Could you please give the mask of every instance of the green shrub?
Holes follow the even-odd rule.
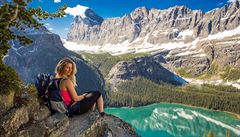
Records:
[[[0,83],[1,81],[0,88],[0,94],[7,94],[11,91],[16,91],[16,92],[20,90],[20,86],[21,82],[19,77],[15,71],[14,69],[10,68],[10,67],[5,65],[1,60],[0,63]]]
[[[178,74],[184,77],[189,78],[204,79],[202,80],[206,79],[209,79],[214,76],[220,76],[221,78],[221,79],[225,80],[229,80],[234,81],[240,79],[240,69],[230,67],[230,66],[223,68],[225,69],[220,69],[216,62],[213,62],[210,67],[208,71],[207,72],[197,76],[193,76],[191,73],[191,69],[189,68],[177,68],[177,74]]]
[[[193,78],[194,77],[191,73],[191,71],[186,69],[187,68],[180,67],[178,68],[177,69],[177,74],[179,74],[181,76],[189,78]]]
[[[219,67],[216,62],[212,62],[212,64],[211,64],[209,69],[207,73],[209,76],[216,75],[217,75],[219,71]]]
[[[233,68],[229,67],[226,67],[224,70],[223,74],[220,75],[222,79],[227,80],[231,80],[232,81],[240,79],[240,69]]]
[[[133,59],[137,57],[144,57],[149,55],[146,53],[136,53],[134,54],[123,54],[118,56],[121,61],[128,61]]]
[[[35,86],[36,85],[30,84],[28,84],[25,88],[28,93],[34,96],[37,96],[37,90]]]

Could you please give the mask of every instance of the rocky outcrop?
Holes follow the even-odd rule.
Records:
[[[118,137],[116,136],[123,137],[129,137],[133,136],[136,137],[140,135],[137,135],[134,129],[127,123],[120,119],[116,117],[111,115],[107,115],[104,119],[104,120],[106,124],[107,130],[105,130],[104,135],[104,136],[109,137],[109,136],[116,137],[114,136]]]
[[[210,45],[209,43],[204,43],[203,45],[205,53],[206,53],[210,60],[215,60],[217,64],[218,64],[220,68],[223,68],[227,66],[231,66],[236,68],[240,68],[240,43],[238,42],[240,39],[240,38],[235,38],[237,39],[228,38],[230,39],[220,40],[211,41]]]
[[[7,115],[3,116],[3,118],[1,120],[1,126],[0,124],[1,133],[3,133],[5,135],[10,135],[15,132],[16,132],[16,129],[19,129],[20,126],[27,123],[29,121],[28,112],[26,108],[24,107],[20,107],[22,108],[12,109],[10,110]],[[12,131],[14,132],[11,132]]]
[[[166,58],[167,63],[168,62],[167,66],[174,66],[174,70],[173,68],[172,71],[178,71],[175,69],[180,68],[185,68],[189,71],[186,73],[192,74],[194,76],[199,75],[208,71],[212,62],[210,60],[206,55],[202,56],[200,56],[197,54],[198,55],[194,55],[176,56],[170,56]]]
[[[123,81],[130,80],[132,80],[137,77],[145,77],[145,78],[155,82],[158,83],[164,82],[173,84],[174,85],[182,85],[187,83],[185,80],[163,67],[161,64],[162,63],[160,57],[154,56],[156,57],[146,57],[136,58],[132,61],[127,61],[129,62],[124,61],[118,62],[110,71],[108,75],[107,81],[111,84],[110,85],[111,90],[117,90],[116,88],[119,83]]]
[[[105,118],[99,117],[96,118],[96,113],[88,113],[82,115],[73,117],[70,121],[69,123],[71,123],[68,128],[61,136],[66,137],[70,136],[77,137],[79,136],[84,137],[95,137],[99,136],[106,137],[112,136],[117,137],[134,137],[138,136],[135,131],[129,124],[114,116],[106,114],[104,117]]]
[[[45,105],[41,105],[36,98],[29,94],[25,92],[15,98],[14,107],[7,109],[7,113],[3,114],[0,120],[0,136],[7,137],[13,136],[26,137],[32,137],[30,136],[39,137],[45,137],[47,136],[52,137],[67,136],[80,137],[78,136],[85,137],[114,136],[117,137],[134,137],[138,135],[130,125],[116,117],[107,114],[103,117],[99,117],[97,113],[92,111],[86,113],[78,116],[73,116],[71,119],[64,114],[57,113],[51,116],[49,111]]]
[[[203,74],[208,71],[213,64],[214,63],[217,65],[219,70],[224,70],[227,66],[230,67],[238,69],[240,68],[240,49],[239,38],[240,34],[235,36],[229,37],[224,39],[206,40],[202,41],[197,44],[198,46],[199,47],[191,51],[187,51],[175,50],[171,51],[165,58],[168,65],[173,65],[175,68],[185,68],[189,70],[188,73],[194,76],[200,75]],[[172,71],[176,71],[176,69],[175,70]]]
[[[67,129],[69,125],[70,124],[67,116],[63,114],[58,113],[50,117],[46,120],[46,129],[47,127],[46,133],[48,136],[52,136],[53,137],[62,135]]]

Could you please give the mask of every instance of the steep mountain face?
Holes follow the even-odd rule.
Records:
[[[60,38],[58,35],[47,32],[43,30],[38,33],[36,31],[28,34],[27,37],[33,40],[33,43],[27,46],[23,46],[19,45],[16,41],[12,41],[12,47],[4,58],[5,63],[10,66],[14,68],[18,73],[23,81],[33,83],[38,73],[54,73],[55,67],[60,59],[64,57],[70,57],[76,62],[78,71],[77,74],[77,81],[78,87],[76,88],[80,91],[98,90],[102,90],[102,86],[103,82],[96,71],[95,71],[76,54],[64,48]]]
[[[198,43],[198,48],[190,50],[180,50],[170,51],[170,52],[167,57],[165,57],[166,61],[170,64],[177,68],[181,67],[190,69],[189,70],[188,74],[189,73],[193,75],[198,75],[202,74],[210,69],[211,65],[217,65],[218,69],[222,70],[223,69],[227,67],[227,66],[235,68],[240,68],[240,46],[239,39],[240,35],[236,35],[236,36],[222,39],[210,40],[203,41]]]
[[[92,33],[96,32],[97,31],[96,29],[98,29],[93,26],[96,26],[101,25],[102,21],[103,23],[103,18],[99,16],[93,11],[90,9],[86,9],[84,13],[84,16],[79,16],[75,17],[74,23],[71,25],[72,29],[71,29],[69,34],[68,35],[68,39],[74,41],[76,39],[81,40],[85,39],[89,40],[90,39],[89,34]],[[90,32],[88,31],[91,27],[95,28],[92,30],[94,32]],[[83,31],[78,31],[78,29],[80,29]]]
[[[144,7],[137,8],[132,12],[123,16],[124,17],[106,19],[101,24],[89,25],[85,23],[85,28],[81,27],[84,22],[78,23],[75,21],[69,33],[68,41],[76,42],[83,47],[85,46],[94,47],[91,49],[108,52],[112,54],[135,53],[144,52],[150,53],[165,60],[164,66],[172,71],[178,71],[180,67],[188,70],[187,73],[193,76],[198,76],[207,72],[217,64],[218,70],[224,69],[228,67],[239,69],[240,56],[239,52],[240,42],[239,44],[240,30],[240,6],[239,1],[235,1],[224,6],[224,7],[207,12],[206,13],[200,10],[192,10],[184,6],[177,6],[164,10],[153,9],[149,10]],[[69,47],[66,43],[65,47]]]
[[[174,74],[162,66],[160,65],[161,59],[160,61],[158,56],[158,58],[148,57],[143,57],[139,58],[136,58],[132,61],[121,61],[116,64],[110,71],[106,80],[107,81],[108,81],[110,85],[111,91],[116,91],[117,89],[117,85],[121,82],[128,80],[132,80],[137,77],[143,77],[147,79],[151,80],[157,83],[166,82],[166,83],[170,83],[174,85],[182,85],[187,83],[185,80],[175,74]]]
[[[195,28],[194,33],[194,35],[205,37],[209,35],[210,34],[215,34],[226,30],[230,30],[235,28],[239,26],[240,20],[239,22],[240,13],[239,6],[239,2],[237,1],[230,4],[231,5],[226,5],[222,8],[213,10],[213,11],[206,13],[203,18],[197,25]]]
[[[139,37],[143,37],[148,35],[152,35],[163,36],[160,41],[149,40],[154,44],[158,42],[162,42],[173,38],[176,34],[176,32],[171,32],[173,26],[177,26],[180,28],[184,28],[184,26],[186,30],[186,25],[185,25],[188,21],[189,16],[194,12],[187,8],[182,6],[183,7],[174,7],[167,10],[155,10],[157,9],[148,10],[144,7],[138,8],[130,14],[127,14],[120,18],[115,18],[104,20],[101,25],[96,25],[88,29],[87,31],[89,34],[87,38],[83,39],[79,39],[78,37],[74,39],[68,39],[91,45],[100,44],[100,45],[108,43],[116,44],[117,43],[121,43],[127,40],[131,42]],[[75,21],[74,23],[76,27],[72,27],[69,34],[71,35],[73,31],[78,31],[78,35],[82,35],[80,34],[84,31],[80,24]],[[180,12],[183,14],[176,14]],[[168,33],[168,29],[170,33]],[[201,15],[201,13],[198,14]],[[199,11],[194,11],[197,12]]]
[[[237,1],[218,9],[205,13],[199,10],[192,10],[184,6],[177,6],[170,8],[166,10],[161,10],[153,9],[149,10],[144,7],[138,8],[132,12],[120,18],[115,18],[107,19],[102,22],[100,21],[92,20],[91,23],[85,21],[80,17],[76,17],[68,36],[68,40],[75,41],[89,45],[101,45],[109,43],[114,44],[123,42],[127,40],[130,43],[137,39],[137,38],[148,37],[147,42],[152,44],[167,43],[165,42],[180,41],[188,42],[198,37],[206,37],[210,34],[215,34],[226,30],[230,30],[236,28],[239,24],[239,15],[240,17],[239,2]],[[100,18],[96,13],[94,18]]]

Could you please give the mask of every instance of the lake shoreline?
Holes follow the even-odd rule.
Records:
[[[231,135],[236,136],[240,135],[239,124],[240,120],[239,115],[230,112],[215,110],[183,104],[177,103],[170,103],[162,102],[160,103],[152,103],[147,105],[135,107],[126,107],[110,108],[110,107],[106,109],[106,113],[114,115],[122,119],[132,125],[136,130],[139,134],[147,137],[151,137],[153,135],[157,134],[160,136],[173,137],[181,135],[184,136],[187,132],[191,136],[197,137],[205,135],[206,131],[208,134],[211,130],[215,135],[219,134],[219,137],[225,137],[227,130]],[[193,131],[199,126],[203,128],[197,131]],[[165,134],[165,133],[169,133],[169,136]],[[177,129],[175,130],[169,130],[171,129]],[[142,115],[135,115],[140,114]]]
[[[131,107],[129,106],[115,107],[116,108],[129,108],[142,107],[150,105],[159,104],[157,103],[164,104],[175,104],[185,106],[196,108],[200,108],[206,110],[214,111],[219,112],[224,112],[231,115],[236,118],[240,120],[240,114],[235,113],[233,112],[225,111],[210,109],[204,107],[196,106],[195,106],[187,104],[176,103],[164,102],[156,102],[154,103],[143,105]],[[111,107],[113,106],[109,106],[107,107]]]

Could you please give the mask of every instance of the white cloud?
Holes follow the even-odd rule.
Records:
[[[71,15],[75,17],[79,15],[83,17],[86,16],[84,14],[86,10],[87,9],[89,8],[84,6],[78,5],[77,6],[72,8],[68,7],[67,8],[65,11],[66,13]]]
[[[70,29],[68,28],[64,28],[64,30],[68,31]]]
[[[54,3],[60,3],[62,1],[60,0],[54,0]]]

